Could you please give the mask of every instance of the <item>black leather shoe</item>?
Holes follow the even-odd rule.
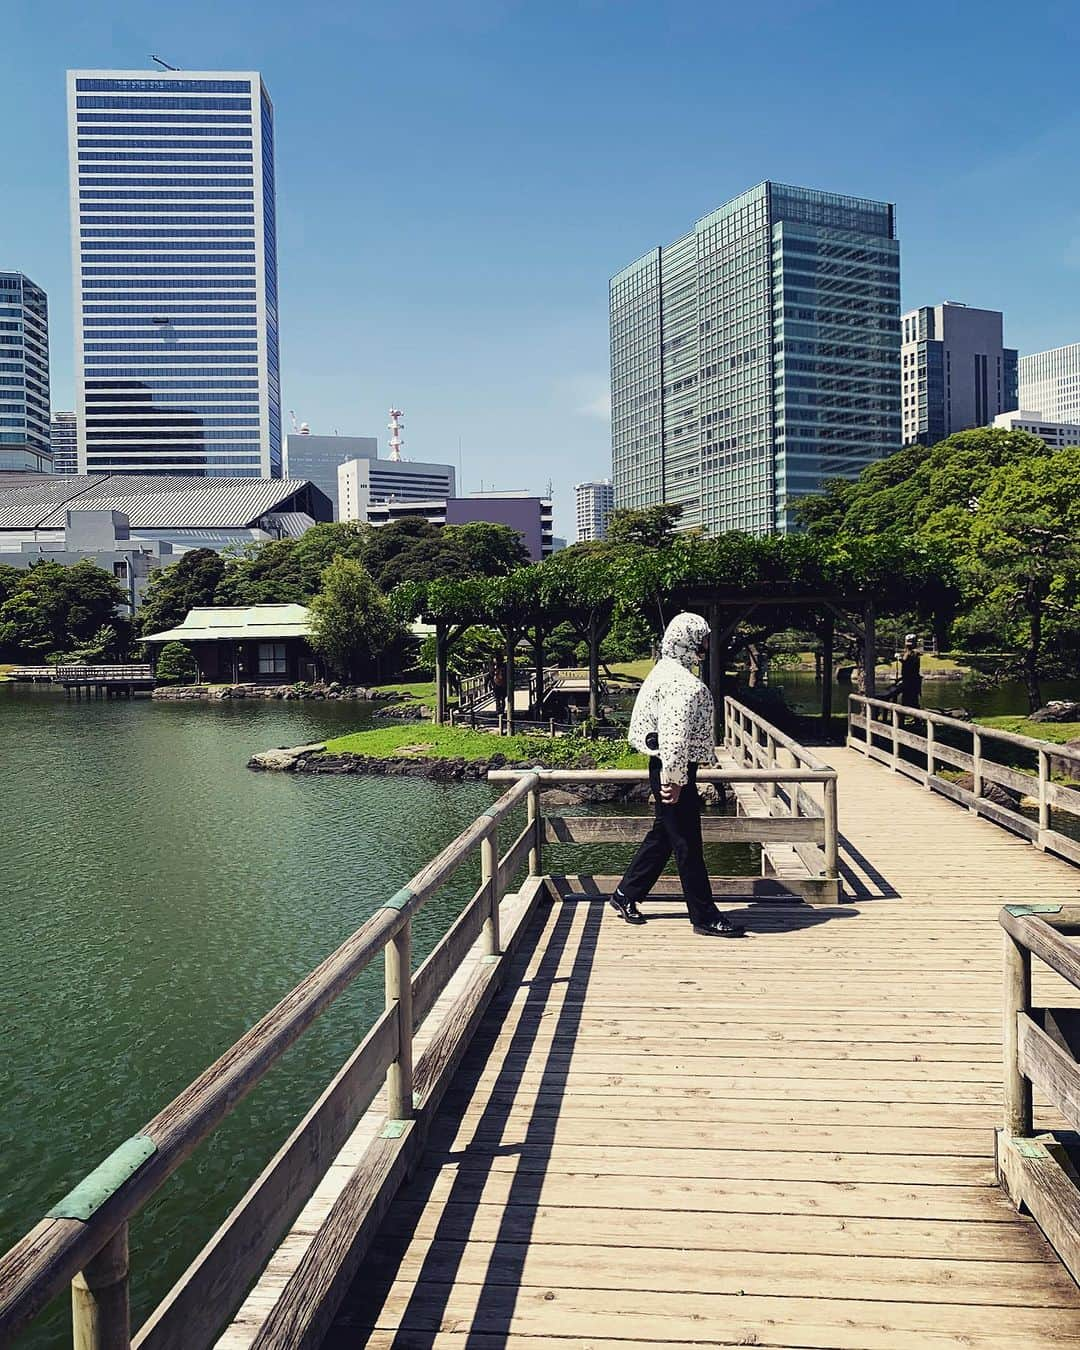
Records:
[[[641,925],[646,923],[646,918],[639,910],[637,902],[633,900],[628,900],[617,892],[610,898],[610,904],[623,920],[632,925]]]
[[[722,915],[707,924],[693,924],[693,932],[700,935],[714,937],[725,937],[736,938],[744,935],[744,930],[742,926],[733,923]]]

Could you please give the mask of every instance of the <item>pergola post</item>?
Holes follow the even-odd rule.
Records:
[[[447,628],[444,622],[435,622],[435,672],[436,694],[436,723],[442,725],[447,719]]]
[[[876,674],[877,654],[876,631],[876,614],[874,601],[871,596],[866,596],[864,603],[864,633],[863,656],[864,694],[868,697],[876,697]]]
[[[537,718],[541,717],[545,695],[544,682],[544,630],[538,622],[534,630],[533,646],[535,679],[535,706],[534,713]]]
[[[831,609],[826,609],[822,633],[821,672],[821,717],[823,734],[827,737],[831,734],[831,723],[833,708],[834,642],[835,636],[835,617]]]
[[[589,671],[589,718],[594,721],[599,719],[600,712],[599,703],[599,649],[600,645],[599,624],[595,611],[590,613],[588,629]]]
[[[505,726],[507,735],[514,734],[515,691],[514,686],[514,662],[517,639],[517,631],[508,627],[505,631],[506,693],[506,713]]]
[[[708,650],[708,682],[714,702],[714,740],[718,745],[723,739],[724,730],[723,719],[723,684],[724,678],[723,657],[723,642],[719,627],[719,608],[716,604],[709,606],[708,619],[710,627]]]

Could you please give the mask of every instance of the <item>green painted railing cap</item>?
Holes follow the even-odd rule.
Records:
[[[1012,1143],[1013,1148],[1023,1157],[1038,1159],[1047,1159],[1051,1156],[1044,1145],[1035,1141],[1014,1139]]]
[[[1060,913],[1062,908],[1062,904],[1033,904],[1029,905],[1017,904],[1004,905],[1006,911],[1016,917],[1044,913]]]
[[[383,904],[380,908],[400,911],[407,907],[411,901],[415,898],[415,894],[407,886],[401,888]]]
[[[486,809],[483,813],[484,816],[494,819],[501,814],[501,809],[497,806],[493,806]]]
[[[126,1140],[85,1177],[56,1205],[48,1211],[47,1218],[69,1218],[87,1221],[156,1151],[156,1145],[150,1137],[138,1135]]]

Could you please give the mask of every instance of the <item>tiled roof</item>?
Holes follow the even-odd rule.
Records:
[[[171,629],[143,637],[141,641],[154,643],[237,639],[279,640],[288,637],[307,637],[310,632],[310,611],[301,604],[263,604],[247,607],[196,607],[189,611],[181,624]]]
[[[43,475],[41,482],[5,488],[0,478],[0,529],[59,529],[65,526],[65,512],[74,509],[113,509],[127,514],[132,529],[245,528],[253,526],[262,516],[279,509],[294,510],[292,499],[306,484],[306,480],[238,478],[194,479],[185,476],[96,474],[70,477]]]

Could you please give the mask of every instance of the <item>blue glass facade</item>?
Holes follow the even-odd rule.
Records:
[[[51,471],[48,307],[45,291],[19,272],[0,272],[0,470]]]
[[[69,72],[72,213],[76,242],[75,268],[80,464],[86,471],[183,473],[205,475],[280,476],[282,460],[278,349],[273,107],[257,73]]]
[[[899,353],[899,257],[891,205],[765,182],[698,221],[693,232],[669,247],[654,250],[611,280],[613,474],[617,506],[643,506],[664,501],[681,505],[685,527],[762,533],[793,528],[793,502],[831,476],[855,477],[864,465],[900,446]]]

